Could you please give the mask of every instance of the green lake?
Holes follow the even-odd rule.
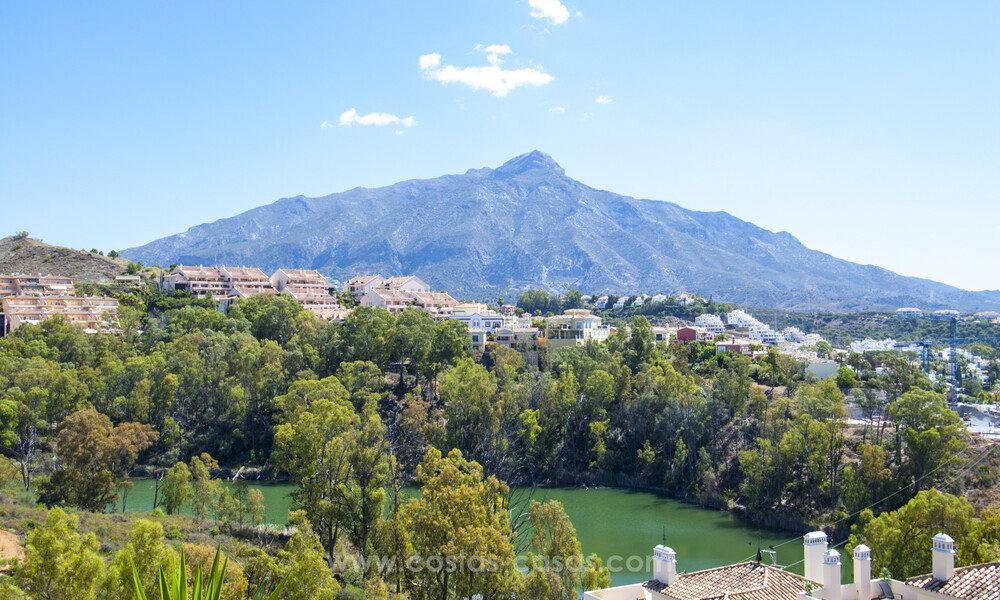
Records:
[[[758,539],[763,548],[776,547],[778,564],[793,565],[804,558],[801,539],[777,546],[796,537],[795,533],[760,529],[729,513],[698,507],[655,494],[610,488],[538,488],[533,491],[533,498],[539,501],[558,500],[563,504],[576,529],[584,554],[595,553],[610,567],[618,567],[612,571],[613,585],[649,580],[652,572],[645,568],[654,546],[662,542],[665,530],[667,544],[677,552],[678,571],[694,571],[729,564],[751,558],[756,554]],[[284,525],[291,502],[288,495],[294,487],[289,484],[250,484],[263,492],[268,522]],[[152,511],[154,483],[150,480],[135,480],[135,488],[128,494],[128,512],[148,512]],[[801,574],[803,567],[799,564],[789,570]]]

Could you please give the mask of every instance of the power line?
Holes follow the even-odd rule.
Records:
[[[952,457],[931,471],[920,478],[900,488],[891,494],[863,508],[828,525],[828,527],[832,527],[845,520],[850,519],[858,515],[865,510],[870,509],[897,495],[907,489],[919,483],[950,463],[959,458],[957,455]],[[987,445],[986,450],[967,466],[950,479],[945,482],[944,485],[949,485],[954,481],[983,460],[992,451],[996,444],[992,443]],[[771,547],[775,549],[796,541],[802,539],[802,536],[796,536]],[[738,562],[745,562],[755,557],[757,554],[754,554]],[[796,565],[804,561],[800,561],[792,565],[789,565],[786,569]],[[838,545],[846,543],[846,539]]]

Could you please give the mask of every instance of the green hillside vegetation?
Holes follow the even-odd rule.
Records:
[[[518,505],[511,486],[568,484],[609,485],[650,489],[743,513],[764,523],[809,524],[845,535],[875,501],[872,516],[899,509],[919,492],[934,489],[962,496],[990,489],[1000,470],[1000,460],[968,438],[960,421],[919,370],[900,358],[854,382],[870,416],[867,426],[846,425],[844,392],[832,381],[809,381],[803,364],[773,351],[759,360],[715,353],[714,345],[656,346],[646,317],[632,317],[630,339],[621,329],[606,343],[543,353],[541,369],[527,366],[516,352],[490,345],[479,361],[474,360],[463,323],[439,321],[413,309],[397,314],[360,306],[342,324],[319,321],[286,296],[252,298],[221,314],[210,302],[144,288],[128,294],[123,335],[88,335],[58,319],[18,329],[0,342],[0,445],[4,453],[3,524],[26,537],[27,558],[2,584],[36,598],[129,598],[127,559],[134,558],[143,585],[155,586],[159,566],[176,565],[182,545],[190,563],[207,567],[220,544],[231,558],[225,597],[244,598],[289,576],[281,598],[450,598],[471,597],[575,598],[582,584],[605,581],[607,573],[593,561],[575,573],[547,571],[552,561],[534,562],[526,575],[513,568],[514,554],[529,547],[535,556],[583,556],[561,505]],[[261,527],[261,496],[218,483],[241,468],[296,484],[289,530]],[[159,479],[156,516],[118,514],[137,473]],[[454,555],[487,557],[496,568],[484,572],[466,563],[447,575],[431,565],[402,569],[411,556]],[[412,482],[423,487],[421,498],[405,500],[400,489]],[[893,421],[873,420],[883,410]],[[194,516],[177,516],[183,506]]]

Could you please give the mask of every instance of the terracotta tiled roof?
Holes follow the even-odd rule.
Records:
[[[723,567],[679,575],[673,585],[668,586],[656,580],[648,581],[643,587],[649,590],[677,600],[712,600],[725,598],[729,600],[796,600],[799,593],[805,590],[805,584],[811,581],[795,574],[754,562],[745,562]],[[822,587],[818,582],[811,582],[816,590]]]
[[[971,600],[1000,600],[1000,561],[965,567],[956,568],[953,576],[947,581],[936,580],[929,574],[909,578],[906,582],[907,586],[935,592],[948,597]]]

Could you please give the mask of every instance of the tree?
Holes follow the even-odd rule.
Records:
[[[855,374],[851,368],[842,366],[838,370],[836,378],[836,384],[839,388],[844,389],[853,388],[857,386],[857,382]]]
[[[572,286],[569,286],[566,292],[564,301],[561,307],[563,311],[571,309],[580,309],[584,307],[582,300],[583,295],[581,291]]]
[[[459,450],[453,450],[444,458],[437,449],[430,449],[417,470],[417,477],[422,486],[422,497],[410,499],[403,511],[413,556],[423,558],[418,562],[418,568],[405,574],[412,582],[412,594],[415,600],[446,598],[466,598],[478,595],[485,599],[509,597],[515,585],[514,551],[506,500],[509,488],[494,477],[483,478],[483,469],[478,463],[467,461]],[[450,566],[445,561],[446,557],[458,557]]]
[[[845,552],[850,553],[854,546],[864,543],[872,549],[873,571],[885,568],[889,569],[895,578],[902,579],[931,571],[931,538],[938,533],[946,533],[954,539],[957,552],[957,566],[980,563],[983,557],[977,553],[983,540],[977,537],[979,525],[974,518],[975,510],[966,499],[932,490],[925,490],[920,492],[904,506],[896,511],[883,513],[876,518],[869,509],[862,512],[858,523],[854,526]],[[986,557],[988,561],[998,557]],[[994,537],[993,543],[1000,541]]]
[[[128,477],[127,471],[135,462],[139,453],[154,443],[159,437],[148,425],[133,423],[123,423],[113,427],[109,418],[92,409],[75,412],[66,418],[56,439],[57,453],[62,465],[52,475],[41,495],[49,502],[64,502],[98,513],[117,500],[118,495],[114,490]]]
[[[32,400],[38,396],[32,393],[24,394],[20,388],[15,387],[6,391],[7,398],[0,400],[0,444],[19,465],[25,490],[31,490],[32,462],[40,442],[39,433],[46,425],[40,414],[37,406],[31,406]]]
[[[530,519],[532,527],[532,553],[529,557],[529,571],[525,584],[525,590],[530,598],[540,600],[573,600],[577,598],[576,587],[580,584],[584,567],[584,561],[574,527],[565,512],[562,504],[556,501],[550,501],[544,504],[532,500],[529,506]]]
[[[388,446],[383,425],[376,409],[376,402],[371,400],[364,405],[360,414],[360,425],[348,436],[347,457],[350,473],[344,485],[337,488],[337,499],[350,541],[363,559],[371,558],[374,551],[374,537],[382,518],[389,472],[388,455]]]
[[[193,496],[193,489],[191,483],[192,474],[184,462],[178,462],[167,471],[162,484],[163,504],[167,514],[175,514],[185,504],[191,501]]]
[[[543,315],[550,312],[557,313],[562,310],[559,300],[546,291],[542,290],[529,289],[520,295],[517,301],[516,306],[526,312],[538,315]]]
[[[649,362],[655,349],[655,337],[652,327],[644,316],[635,316],[630,323],[632,331],[628,341],[625,356],[625,360],[634,373],[639,372],[640,366]]]
[[[336,376],[338,381],[344,386],[353,405],[359,410],[369,401],[378,402],[382,397],[382,393],[385,387],[385,376],[374,363],[367,361],[343,362],[338,369]]]
[[[241,529],[246,524],[252,527],[263,522],[265,515],[265,508],[263,502],[263,495],[260,490],[250,488],[246,480],[242,478],[236,478],[233,483],[231,496],[233,503],[232,518],[236,520]]]
[[[236,319],[245,318],[250,322],[250,333],[258,340],[271,340],[277,343],[283,348],[287,346],[299,328],[303,311],[300,305],[291,295],[281,294],[274,296],[259,294],[237,303],[230,311],[230,318]]]
[[[611,586],[610,572],[608,568],[603,566],[603,563],[596,553],[591,553],[587,558],[585,570],[582,577],[582,587],[583,591],[604,589]]]
[[[94,533],[80,535],[77,531],[78,520],[76,516],[67,514],[57,507],[49,511],[44,524],[27,535],[25,546],[25,559],[17,573],[18,584],[30,597],[46,600],[90,600],[95,598],[97,587],[104,571],[104,563],[99,553],[99,544]]]
[[[319,398],[299,410],[278,426],[275,433],[275,448],[272,458],[277,467],[289,473],[290,479],[298,487],[292,495],[294,508],[303,510],[326,550],[330,567],[334,564],[335,548],[344,524],[344,511],[338,501],[344,497],[344,487],[348,485],[351,469],[348,457],[351,450],[350,435],[359,426],[359,418],[346,398]]]
[[[199,456],[193,456],[190,460],[190,472],[193,480],[192,487],[191,505],[192,511],[200,527],[201,523],[213,509],[217,506],[221,489],[221,481],[213,480],[209,469],[218,467],[218,463],[206,452]]]
[[[500,419],[499,408],[496,401],[498,390],[494,376],[483,367],[470,359],[466,359],[444,373],[440,385],[440,394],[445,406],[445,412],[448,423],[448,447],[459,448],[472,457],[481,460],[488,459],[492,460],[501,441],[498,437]]]
[[[887,407],[886,412],[896,425],[897,435],[897,460],[918,490],[930,487],[934,481],[924,479],[946,462],[953,461],[957,455],[966,445],[963,423],[956,413],[949,408],[943,396],[926,390],[915,389],[905,393]],[[905,444],[905,460],[900,455]]]
[[[301,511],[291,511],[288,518],[289,524],[296,530],[278,556],[278,575],[286,582],[281,597],[285,600],[336,600],[339,586],[324,558],[324,552],[318,536],[312,530],[308,517]]]
[[[394,318],[387,310],[364,306],[357,306],[346,319],[341,329],[342,340],[348,356],[355,360],[370,361],[376,364],[380,370],[384,370],[397,353],[397,343]]]
[[[158,573],[161,568],[168,569],[175,557],[174,553],[166,544],[163,526],[158,522],[138,519],[129,531],[127,544],[116,553],[108,567],[102,583],[100,596],[108,600],[129,599],[134,597],[136,577],[146,593],[152,597],[157,593]]]

